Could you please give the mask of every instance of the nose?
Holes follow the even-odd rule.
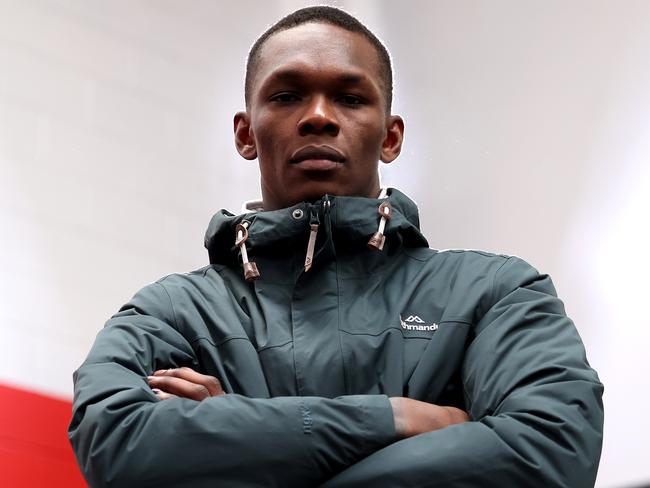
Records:
[[[338,134],[340,127],[334,111],[329,100],[324,96],[315,96],[309,103],[298,124],[298,127],[300,135],[323,134],[334,136]]]

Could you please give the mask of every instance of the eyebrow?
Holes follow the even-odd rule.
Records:
[[[273,73],[266,79],[269,81],[275,81],[298,82],[305,78],[304,71],[299,69],[283,69]],[[336,78],[336,81],[343,84],[357,84],[369,80],[368,76],[350,73],[343,73]]]

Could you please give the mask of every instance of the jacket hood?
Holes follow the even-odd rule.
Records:
[[[309,237],[311,224],[318,223],[320,238],[330,239],[336,247],[365,248],[369,240],[378,230],[381,218],[379,207],[384,202],[389,202],[392,209],[391,219],[385,222],[386,246],[399,244],[409,247],[428,247],[428,242],[420,231],[417,205],[405,195],[396,189],[388,188],[385,199],[326,195],[316,202],[302,202],[287,208],[271,211],[255,211],[237,215],[223,209],[212,217],[205,235],[205,246],[208,251],[211,264],[233,264],[239,261],[240,249],[235,243],[237,224],[247,224],[248,236],[245,244],[249,254],[273,254],[281,250],[291,249],[297,245],[300,249]]]

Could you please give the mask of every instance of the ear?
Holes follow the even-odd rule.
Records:
[[[234,117],[234,131],[235,143],[237,150],[242,157],[248,160],[253,160],[257,157],[257,153],[254,136],[252,133],[250,122],[250,118],[247,112],[237,112]]]
[[[386,120],[386,132],[384,140],[382,144],[380,160],[387,164],[396,159],[400,155],[404,134],[404,121],[399,115],[389,115]]]

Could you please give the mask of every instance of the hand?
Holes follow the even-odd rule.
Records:
[[[155,371],[152,376],[148,376],[148,382],[153,391],[160,400],[164,400],[176,397],[181,397],[200,401],[210,397],[217,396],[225,394],[218,379],[212,376],[201,374],[188,367],[183,367],[171,369]]]
[[[469,417],[467,413],[457,408],[441,406],[403,397],[391,397],[390,400],[393,411],[395,426],[398,435],[405,438],[417,435],[423,433],[433,431],[455,424],[469,421]]]

